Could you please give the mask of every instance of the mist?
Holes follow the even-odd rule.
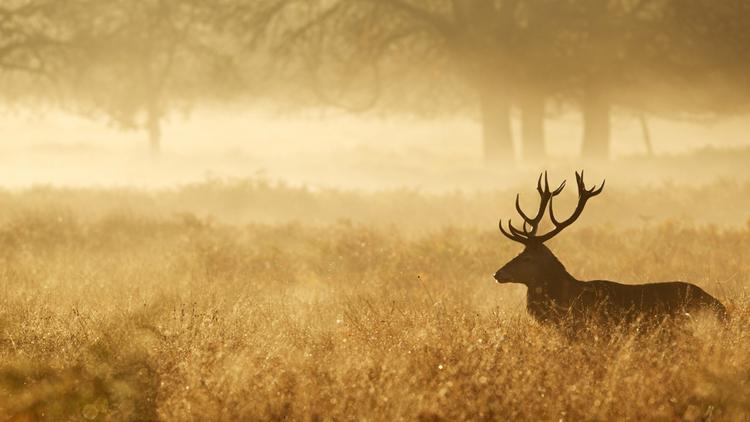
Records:
[[[165,187],[209,179],[257,178],[309,188],[471,190],[507,187],[541,169],[590,168],[629,184],[671,182],[696,184],[728,179],[745,180],[748,137],[745,31],[741,29],[746,9],[734,4],[710,5],[701,0],[678,4],[670,1],[572,2],[435,1],[378,3],[341,0],[331,2],[266,0],[250,3],[217,0],[200,4],[184,0],[150,1],[130,5],[119,1],[57,3],[44,0],[16,0],[2,5],[6,37],[0,40],[0,84],[3,88],[0,175],[6,186],[21,187],[36,185]]]
[[[739,0],[0,0],[0,419],[32,421],[397,420],[750,420],[750,26],[750,1]]]
[[[543,167],[565,170],[586,165],[574,153],[580,146],[580,117],[572,114],[549,120],[547,127],[549,160],[545,163],[517,161],[506,165],[487,163],[481,153],[481,127],[468,117],[429,119],[410,116],[367,116],[353,115],[337,110],[312,110],[302,114],[283,114],[270,110],[202,107],[164,121],[162,151],[155,157],[144,144],[142,135],[136,131],[124,131],[101,122],[58,111],[17,110],[8,114],[2,119],[2,141],[0,145],[0,176],[4,186],[16,189],[40,185],[82,187],[107,187],[162,188],[214,179],[234,180],[255,178],[315,189],[326,188],[375,190],[409,188],[430,192],[459,190],[470,191],[506,188]],[[592,170],[600,166],[608,168],[603,173],[631,186],[668,181],[691,184],[703,184],[721,180],[746,180],[750,174],[744,160],[750,153],[750,140],[746,135],[749,121],[740,118],[704,123],[653,120],[650,128],[654,155],[647,153],[639,122],[631,118],[615,118],[612,136],[612,159],[606,164],[589,163]]]

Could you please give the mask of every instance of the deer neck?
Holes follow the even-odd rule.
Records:
[[[560,285],[573,284],[578,283],[578,280],[571,275],[563,266],[559,268],[553,268],[548,271],[545,271],[544,276],[544,283],[551,283]]]
[[[580,282],[567,271],[561,262],[555,257],[555,261],[553,265],[548,265],[542,268],[541,277],[528,285],[528,289],[529,295],[535,295],[539,294],[544,295],[554,294],[554,292],[559,291],[572,289]]]

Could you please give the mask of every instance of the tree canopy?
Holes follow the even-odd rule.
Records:
[[[353,112],[406,113],[430,116],[458,113],[473,117],[483,126],[484,152],[489,160],[510,160],[514,155],[510,118],[515,109],[521,114],[522,157],[533,160],[545,158],[544,124],[550,108],[580,111],[583,117],[582,154],[596,159],[609,156],[611,115],[618,111],[674,117],[738,114],[746,112],[750,71],[750,5],[741,0],[606,0],[141,0],[6,0],[0,7],[0,72],[6,81],[6,101],[30,92],[87,115],[104,116],[121,127],[146,129],[153,150],[159,149],[161,121],[171,113],[199,102],[248,102],[260,100],[303,108],[335,105]],[[53,89],[33,89],[41,79]]]

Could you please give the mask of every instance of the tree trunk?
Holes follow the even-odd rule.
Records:
[[[511,122],[510,117],[511,105],[506,96],[493,90],[480,92],[481,121],[483,132],[483,148],[485,160],[489,162],[506,161],[514,161],[514,156],[511,128]]]
[[[583,102],[583,111],[584,129],[582,151],[582,157],[590,159],[605,159],[609,158],[610,152],[611,135],[610,110],[611,106],[604,90],[599,87],[591,87],[585,94]]]
[[[648,124],[647,119],[644,114],[640,114],[639,119],[641,126],[647,156],[652,157],[654,156],[653,146],[651,138],[650,130]]]
[[[147,110],[147,117],[146,128],[148,132],[149,142],[151,154],[154,156],[160,155],[161,149],[161,139],[162,135],[161,130],[161,113],[159,113],[158,108],[155,103],[149,103]]]
[[[537,95],[532,95],[523,99],[521,103],[522,119],[522,155],[524,160],[541,160],[546,157],[545,136],[544,130],[545,110],[545,100],[543,96]]]

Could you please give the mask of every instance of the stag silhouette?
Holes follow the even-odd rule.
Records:
[[[568,219],[560,221],[556,218],[552,205],[553,199],[565,188],[565,181],[554,191],[550,190],[546,171],[539,176],[537,190],[541,198],[537,214],[530,218],[521,208],[517,194],[515,204],[516,208],[524,223],[519,230],[508,220],[508,231],[503,227],[502,219],[499,225],[501,232],[508,238],[525,246],[523,252],[499,269],[494,276],[498,283],[520,283],[527,286],[527,312],[539,322],[556,324],[593,320],[601,322],[627,323],[637,321],[657,321],[702,310],[711,310],[724,321],[727,317],[726,309],[718,300],[697,286],[680,281],[632,285],[603,280],[581,281],[572,276],[544,243],[555,236],[579,218],[588,200],[602,193],[604,182],[599,187],[585,188],[582,171],[576,174],[579,198],[576,208]],[[547,209],[554,228],[544,234],[538,234],[538,229]]]

